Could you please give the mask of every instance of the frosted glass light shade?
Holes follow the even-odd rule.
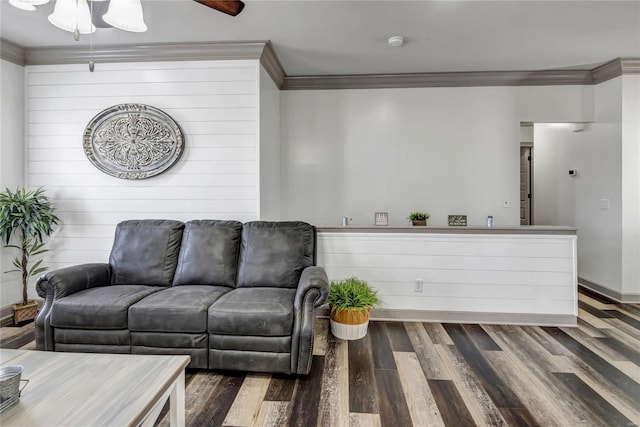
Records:
[[[142,6],[140,0],[111,0],[107,13],[102,16],[103,20],[114,27],[125,31],[136,32],[146,32],[148,27],[144,21]]]
[[[28,3],[18,0],[9,0],[9,4],[13,6],[22,10],[32,11],[36,10],[35,6],[32,5]]]
[[[48,18],[49,22],[60,29],[74,33],[77,27],[81,34],[87,34],[95,32],[96,28],[92,23],[90,12],[87,0],[56,0],[54,11]]]
[[[36,10],[35,6],[46,4],[49,0],[10,0],[9,3],[13,6],[23,10],[27,10],[31,11]]]

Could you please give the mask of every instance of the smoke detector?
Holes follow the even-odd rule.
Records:
[[[403,45],[404,41],[404,37],[402,36],[393,36],[389,38],[388,41],[389,46],[394,47],[399,47]]]

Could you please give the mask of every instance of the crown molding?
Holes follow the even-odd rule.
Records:
[[[469,87],[480,86],[541,86],[564,85],[589,85],[598,84],[624,74],[640,74],[640,58],[618,58],[592,69],[570,70],[502,71],[387,74],[287,76],[270,41],[180,43],[94,47],[93,51],[86,47],[75,47],[23,48],[12,42],[0,38],[0,58],[21,65],[38,65],[83,63],[92,60],[96,62],[133,62],[223,60],[259,60],[278,88],[286,90],[363,89],[386,88]]]
[[[407,74],[363,75],[296,76],[286,77],[282,88],[284,90],[350,89],[395,88],[453,87],[491,86],[586,85],[594,84],[590,70],[545,70],[541,71],[498,71],[476,72],[427,73]]]
[[[640,58],[621,58],[620,60],[621,64],[622,74],[640,74]]]
[[[86,47],[66,47],[32,48],[26,50],[26,65],[70,64],[87,62],[91,60],[98,62],[141,62],[164,61],[229,60],[259,60],[268,42],[264,41],[251,41],[249,42],[196,43],[181,43],[138,45],[105,46],[95,47],[91,50]]]
[[[24,66],[26,64],[25,53],[25,49],[18,45],[14,43],[4,39],[0,39],[0,59],[6,60],[15,64]]]
[[[270,42],[267,42],[260,58],[260,62],[273,81],[279,89],[282,88],[286,74],[283,67],[278,58]]]
[[[640,58],[617,58],[591,70],[592,72],[595,85],[622,75],[633,74],[640,74]]]
[[[599,84],[606,81],[622,75],[622,69],[620,57],[615,59],[593,69],[592,72],[594,84]]]

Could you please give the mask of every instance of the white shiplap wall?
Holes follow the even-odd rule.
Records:
[[[56,202],[62,223],[50,242],[47,260],[50,267],[55,268],[87,262],[107,262],[115,227],[119,221],[139,218],[256,220],[259,216],[258,78],[260,66],[257,60],[244,61],[210,61],[97,64],[94,74],[89,72],[87,65],[54,65],[26,67],[27,108],[28,182],[29,187],[43,186]],[[106,108],[121,103],[141,103],[151,105],[168,113],[181,127],[185,135],[185,151],[177,164],[164,174],[145,180],[135,181],[118,179],[102,173],[87,160],[82,147],[82,133],[92,117]]]
[[[383,301],[382,309],[449,312],[551,315],[560,316],[577,316],[575,253],[576,236],[547,235],[473,235],[374,233],[342,233],[320,232],[318,242],[318,265],[324,266],[330,279],[337,280],[353,276],[367,280],[378,292]],[[415,292],[415,280],[423,280],[423,292]],[[525,315],[521,323],[528,323]]]

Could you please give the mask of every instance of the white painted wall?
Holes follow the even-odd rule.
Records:
[[[280,91],[263,67],[260,67],[260,80],[259,103],[260,107],[258,117],[260,125],[260,160],[259,164],[260,172],[260,218],[266,220],[279,220],[281,215],[280,146]]]
[[[622,150],[622,127],[621,78],[616,78],[595,86],[596,102],[595,107],[595,122],[586,125],[583,132],[572,132],[571,124],[534,124],[534,219],[536,224],[553,225],[572,225],[578,228],[578,271],[580,277],[620,293],[622,289],[623,230],[622,221],[624,198],[622,192],[622,164],[624,157]],[[568,175],[569,169],[578,169],[578,175],[573,178]],[[604,200],[609,200],[609,209],[603,209]]]
[[[338,224],[343,214],[352,217],[354,224],[372,224],[375,211],[387,211],[391,225],[405,224],[409,211],[424,210],[432,214],[430,224],[446,224],[448,214],[467,214],[470,226],[484,224],[487,215],[494,215],[496,225],[519,225],[519,146],[521,121],[584,121],[593,119],[593,86],[555,86],[551,87],[498,87],[293,91],[282,92],[282,217],[302,219],[317,224]],[[511,208],[502,208],[502,199],[508,200]]]
[[[525,125],[521,125],[520,128],[520,142],[522,146],[529,146],[533,144],[533,125],[531,124],[527,124]]]
[[[622,83],[622,232],[622,283],[621,292],[630,296],[629,301],[640,302],[640,75],[625,75],[621,77]]]
[[[124,219],[147,218],[256,220],[259,214],[258,84],[259,66],[258,61],[205,61],[191,62],[97,64],[95,73],[89,73],[86,65],[27,66],[28,112],[28,182],[31,187],[44,186],[56,201],[62,223],[51,242],[52,251],[48,262],[54,268],[86,262],[107,262],[116,224]],[[82,148],[82,135],[86,125],[94,115],[106,108],[119,103],[145,103],[164,110],[181,126],[186,138],[184,154],[178,163],[164,174],[145,180],[135,181],[118,179],[102,173],[87,160]]]
[[[0,187],[3,191],[7,187],[13,190],[24,185],[25,173],[24,164],[24,67],[4,60],[0,60],[0,165]],[[7,274],[3,272],[13,267],[11,263],[16,253],[12,250],[0,248],[0,308],[21,301],[22,293],[20,275],[16,273]],[[31,296],[36,296],[32,292]]]

